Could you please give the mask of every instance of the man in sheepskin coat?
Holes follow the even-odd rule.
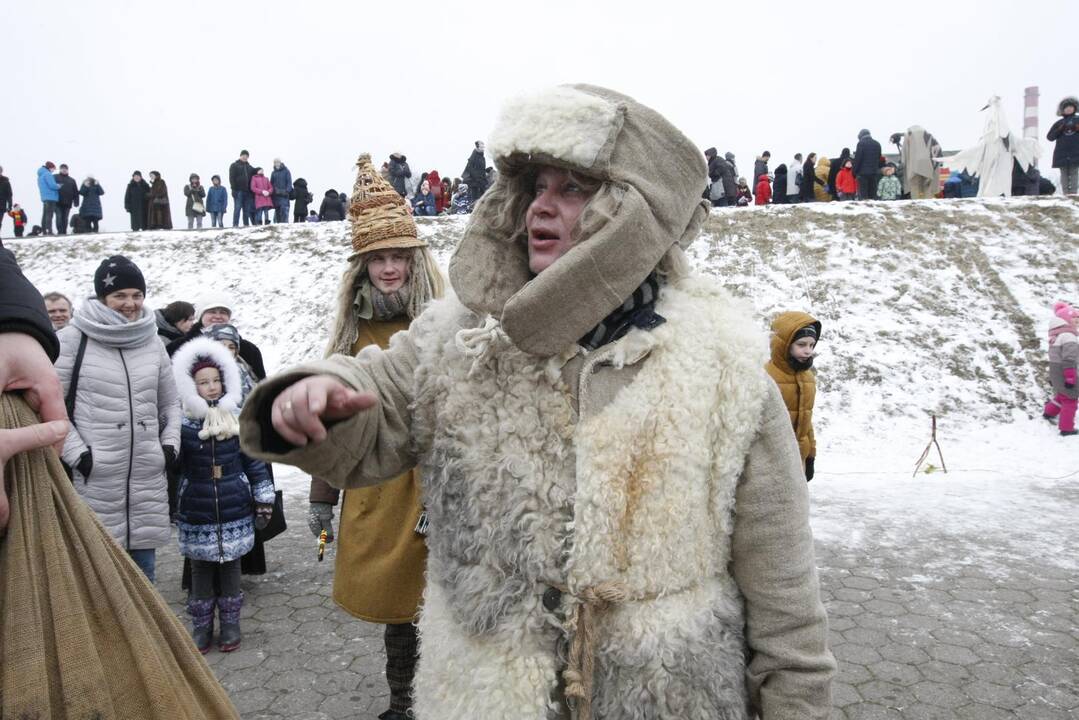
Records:
[[[296,465],[343,488],[372,485],[419,464],[430,525],[427,583],[419,625],[421,646],[413,710],[420,720],[581,718],[678,720],[827,718],[834,670],[813,555],[806,488],[788,415],[776,388],[763,371],[767,342],[748,304],[735,300],[715,282],[693,275],[683,252],[708,214],[705,166],[694,144],[656,112],[621,94],[591,86],[565,86],[513,101],[504,110],[488,144],[500,174],[474,213],[449,268],[456,297],[434,302],[384,349],[367,348],[354,358],[342,355],[292,368],[255,388],[241,415],[243,446],[251,455]]]

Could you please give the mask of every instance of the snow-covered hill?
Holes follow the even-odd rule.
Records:
[[[1079,444],[1039,418],[1046,391],[1046,328],[1049,304],[1058,297],[1079,301],[1079,202],[1055,198],[1034,200],[902,202],[715,210],[691,253],[699,269],[755,301],[763,328],[776,310],[791,308],[813,311],[825,325],[818,365],[816,480],[811,484],[812,524],[819,544],[870,569],[895,553],[910,558],[912,588],[946,587],[969,564],[1005,576],[1026,557],[1074,573],[1079,561],[1067,547],[1075,535],[1073,502]],[[137,261],[147,277],[150,302],[156,307],[176,299],[195,299],[204,288],[226,289],[238,297],[240,330],[261,346],[271,370],[321,354],[327,336],[332,294],[349,252],[345,222],[219,231],[125,234],[7,241],[38,288],[90,295],[92,271],[105,255],[122,251]],[[464,228],[465,218],[420,219],[419,228],[445,266]],[[940,440],[949,473],[911,474],[929,438],[929,412],[940,415]],[[310,480],[300,470],[281,466],[277,478],[292,503],[306,503]],[[1000,624],[997,616],[980,614],[986,626]],[[928,460],[936,470],[941,464],[935,452]]]
[[[1041,199],[979,200],[779,206],[715,210],[690,253],[699,268],[755,302],[763,327],[778,309],[802,309],[817,315],[825,328],[819,356],[818,435],[855,436],[886,427],[923,428],[930,412],[954,426],[1003,423],[1037,414],[1045,391],[1047,307],[1057,298],[1079,300],[1079,202],[1058,197]],[[225,289],[237,297],[240,330],[260,345],[270,368],[278,368],[321,354],[326,338],[333,292],[350,250],[346,223],[323,223],[241,229],[131,233],[8,241],[30,278],[43,290],[60,290],[74,297],[89,295],[93,270],[104,255],[120,252],[133,258],[145,272],[150,303],[158,307],[176,299],[195,300],[204,288]],[[419,219],[419,228],[445,266],[464,228],[465,217]]]

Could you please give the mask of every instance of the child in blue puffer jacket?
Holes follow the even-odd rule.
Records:
[[[181,427],[181,478],[178,493],[177,529],[181,554],[191,560],[191,584],[187,605],[193,624],[192,636],[201,653],[207,652],[212,644],[214,606],[218,608],[220,622],[219,649],[226,653],[238,648],[241,640],[239,621],[242,602],[240,557],[253,548],[255,527],[264,528],[271,516],[275,495],[273,482],[266,464],[245,455],[240,449],[238,415],[241,399],[241,376],[236,362],[224,346],[204,336],[187,342],[172,358],[173,371],[184,414]],[[220,575],[220,590],[214,591],[214,574]]]

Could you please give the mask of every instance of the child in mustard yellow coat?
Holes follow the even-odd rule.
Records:
[[[788,409],[804,466],[807,482],[813,478],[816,452],[815,437],[812,424],[812,417],[816,391],[815,372],[812,367],[816,346],[821,334],[821,323],[807,313],[789,311],[778,314],[772,324],[771,359],[766,365],[766,370],[777,384]]]

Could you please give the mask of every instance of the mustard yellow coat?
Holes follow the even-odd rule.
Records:
[[[834,199],[829,193],[825,191],[829,178],[831,163],[830,159],[822,157],[818,159],[815,169],[815,176],[821,180],[821,184],[814,184],[813,190],[816,201],[821,202],[828,202]]]
[[[353,616],[372,623],[395,624],[411,622],[417,615],[423,592],[427,553],[425,539],[414,530],[422,512],[421,488],[419,474],[415,469],[392,480],[373,486],[345,491],[340,513],[333,593],[334,601]],[[372,343],[385,348],[394,333],[408,328],[409,321],[374,322],[360,320],[358,341],[353,346],[353,355]]]
[[[790,311],[782,313],[776,317],[772,324],[771,359],[765,366],[768,373],[777,384],[788,409],[804,466],[807,457],[816,457],[815,437],[812,424],[812,418],[816,387],[814,370],[794,371],[788,361],[790,344],[795,333],[803,327],[816,324],[820,336],[820,323],[808,313]]]

